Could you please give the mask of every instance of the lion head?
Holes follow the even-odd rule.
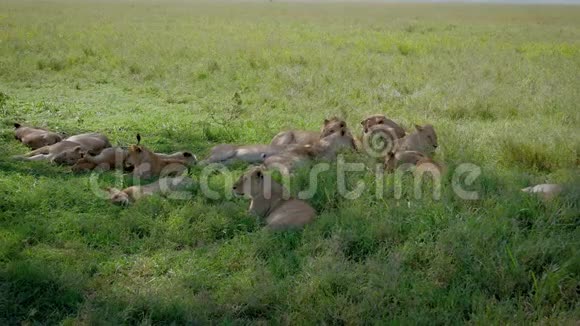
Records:
[[[332,134],[337,133],[343,131],[347,131],[347,125],[346,121],[336,117],[332,117],[331,119],[326,119],[324,120],[324,124],[321,130],[320,138],[324,138]]]
[[[387,119],[386,116],[382,115],[373,115],[368,117],[361,121],[361,124],[363,128],[364,133],[368,132],[370,128],[376,125],[382,125],[386,124]]]
[[[108,192],[110,201],[115,204],[126,206],[130,203],[130,199],[128,194],[116,188],[106,188],[105,190]]]
[[[243,196],[249,198],[258,196],[264,192],[264,181],[266,177],[262,167],[254,167],[240,177],[234,184],[232,188],[234,194],[238,196]]]
[[[80,146],[77,146],[72,149],[64,151],[54,156],[52,160],[54,163],[64,165],[74,165],[78,160],[82,158],[82,157],[85,153],[82,151]]]
[[[141,137],[138,133],[136,137],[137,139],[137,144],[131,145],[128,149],[127,157],[124,162],[125,168],[130,170],[134,169],[143,164],[147,163],[151,164],[154,160],[154,156],[155,154],[145,147],[140,145]]]
[[[415,125],[416,131],[417,134],[422,141],[422,143],[426,145],[426,147],[431,147],[433,151],[438,147],[438,144],[437,135],[434,128],[431,124],[428,124],[423,126]]]

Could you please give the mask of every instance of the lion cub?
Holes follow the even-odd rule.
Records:
[[[324,119],[324,122],[320,132],[293,130],[280,132],[273,138],[270,144],[276,146],[284,146],[293,144],[306,145],[314,145],[322,138],[334,133],[347,129],[347,125],[345,121],[336,117],[332,117],[331,119]]]
[[[21,125],[17,123],[14,123],[15,133],[15,138],[33,150],[35,150],[42,147],[51,145],[56,143],[62,141],[62,137],[58,134],[53,132],[38,128],[26,127]]]
[[[146,196],[150,196],[158,193],[166,196],[177,191],[184,190],[194,184],[191,178],[184,176],[180,176],[178,177],[173,177],[161,178],[153,183],[141,186],[132,186],[121,190],[114,188],[108,188],[104,189],[109,193],[109,198],[113,204],[127,205]]]
[[[280,230],[292,228],[299,228],[313,221],[316,215],[315,211],[309,204],[304,201],[292,198],[285,198],[286,190],[283,186],[279,184],[268,175],[264,174],[263,170],[259,167],[255,167],[240,177],[238,181],[233,185],[233,191],[235,195],[244,196],[251,199],[249,210],[251,213],[265,219],[267,229]]]

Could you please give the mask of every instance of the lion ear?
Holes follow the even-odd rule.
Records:
[[[330,121],[331,120],[325,119],[324,120],[324,125],[326,126]]]
[[[79,153],[81,151],[81,147],[80,146],[76,146],[73,150],[75,151],[73,152]]]
[[[416,124],[415,123],[415,127],[417,131],[422,131],[423,129],[424,128],[420,126]]]
[[[143,152],[142,151],[142,148],[139,146],[138,146],[134,149],[139,153]]]
[[[365,126],[366,123],[368,119],[364,119],[359,123],[363,126]]]
[[[21,127],[22,126],[18,123],[14,123],[14,127],[17,129]]]
[[[139,133],[136,135],[137,143],[138,144],[140,144],[141,139],[141,135]]]

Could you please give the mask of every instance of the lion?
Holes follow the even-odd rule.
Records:
[[[393,172],[397,168],[404,165],[412,165],[416,166],[416,171],[428,171],[437,172],[440,176],[446,172],[446,167],[440,163],[437,162],[428,156],[420,152],[416,151],[401,151],[393,154],[392,153],[392,157],[385,159],[385,170],[388,172]]]
[[[73,172],[89,171],[98,168],[102,170],[120,169],[121,170],[131,170],[131,166],[126,166],[125,162],[129,154],[128,149],[119,147],[105,148],[100,154],[95,156],[88,154],[83,154],[82,156],[72,167]],[[184,165],[191,166],[196,164],[197,159],[195,155],[186,151],[182,151],[171,154],[155,153],[159,158],[166,160],[178,160],[182,161]]]
[[[335,159],[339,152],[346,149],[353,150],[357,149],[354,138],[349,131],[341,130],[340,132],[336,132],[321,139],[313,145],[293,145],[286,150],[280,153],[269,157],[265,157],[263,165],[268,168],[276,168],[280,169],[282,173],[287,174],[310,161],[317,160],[326,160],[330,161]]]
[[[62,141],[62,137],[60,134],[43,129],[39,128],[35,128],[23,126],[17,123],[14,123],[15,133],[15,138],[31,149],[35,150],[45,146],[49,146]]]
[[[65,139],[66,141],[75,142],[83,147],[87,148],[87,153],[94,155],[98,154],[105,148],[112,147],[108,139],[105,135],[98,133],[86,133],[72,136]]]
[[[173,153],[169,154],[163,153],[155,153],[157,156],[163,159],[167,159],[180,160],[184,161],[184,164],[191,166],[196,165],[198,161],[197,156],[192,153],[188,151],[180,151]]]
[[[535,186],[527,187],[520,190],[527,193],[536,194],[545,201],[548,201],[553,199],[559,195],[562,192],[563,188],[560,184],[540,184]]]
[[[368,133],[371,127],[378,125],[385,126],[392,129],[397,138],[401,138],[405,137],[406,133],[404,129],[397,124],[397,123],[383,115],[377,114],[379,115],[373,115],[368,117],[361,121],[361,124],[363,128],[363,136]]]
[[[399,166],[403,164],[411,164],[418,165],[418,162],[422,160],[425,163],[429,163],[435,166],[440,172],[444,172],[444,167],[431,159],[432,155],[438,146],[436,133],[432,125],[421,126],[415,125],[416,131],[413,133],[402,138],[394,140],[394,144],[386,152],[384,159],[384,165],[387,171],[392,171]]]
[[[227,165],[238,161],[242,161],[251,164],[257,164],[262,163],[265,157],[271,156],[279,153],[284,150],[284,146],[270,145],[263,145],[259,144],[253,145],[240,145],[222,144],[216,146],[211,149],[210,156],[206,159],[199,163],[203,164],[218,163]]]
[[[364,129],[367,130],[363,133],[362,140],[362,149],[369,155],[376,158],[384,158],[394,151],[394,148],[397,140],[400,139],[400,134],[397,133],[395,129],[385,124],[376,124]]]
[[[429,124],[423,126],[415,125],[416,131],[402,138],[396,140],[394,148],[392,152],[403,151],[417,151],[430,156],[434,153],[438,146],[437,135],[433,126]]]
[[[165,158],[151,151],[140,144],[141,138],[140,134],[137,134],[137,144],[129,146],[127,157],[125,160],[125,167],[133,170],[134,175],[139,178],[149,178],[159,176],[164,172],[171,174],[180,174],[186,170],[188,165],[188,159],[172,158]]]
[[[251,199],[249,210],[251,214],[257,215],[260,218],[265,219],[266,227],[271,230],[282,230],[287,229],[300,228],[313,221],[317,213],[307,202],[289,197],[285,188],[274,180],[268,175],[264,174],[263,168],[259,167],[255,167],[250,170],[239,178],[233,186],[234,195],[241,196]]]
[[[275,136],[269,145],[258,144],[250,145],[243,145],[221,144],[213,147],[208,158],[199,163],[204,164],[219,163],[228,165],[237,161],[242,161],[251,164],[258,164],[263,163],[266,158],[278,155],[288,150],[305,145],[313,145],[319,142],[320,139],[343,130],[347,130],[346,122],[335,117],[330,119],[325,119],[321,132],[299,131],[288,131],[282,132]]]
[[[166,196],[177,191],[184,190],[193,185],[193,180],[186,176],[180,176],[178,177],[169,177],[161,178],[153,183],[141,186],[133,186],[120,190],[116,188],[106,188],[106,190],[112,203],[122,205],[127,205],[140,199],[146,196],[150,196],[158,193]]]
[[[279,146],[284,146],[292,144],[307,145],[314,145],[322,138],[342,130],[347,130],[347,125],[345,121],[336,117],[333,117],[329,119],[324,119],[324,123],[320,132],[293,130],[280,132],[271,141],[270,145]]]
[[[55,144],[39,148],[21,156],[17,156],[14,158],[33,161],[40,160],[47,160],[53,163],[65,165],[73,165],[86,153],[99,154],[102,150],[111,146],[106,136],[96,133],[89,133],[72,136]]]
[[[99,168],[103,170],[110,170],[115,168],[119,169],[123,169],[125,165],[124,163],[128,155],[128,150],[120,147],[111,147],[105,149],[97,155],[86,154],[82,154],[80,159],[72,166],[72,171],[75,172],[87,171]]]

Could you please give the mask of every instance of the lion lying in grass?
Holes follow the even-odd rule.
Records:
[[[62,141],[62,136],[54,132],[39,128],[26,127],[14,122],[15,132],[15,138],[31,149],[34,150],[38,149],[42,147],[52,145],[61,141]]]
[[[443,167],[430,158],[438,146],[437,135],[433,126],[428,124],[424,126],[415,125],[416,131],[402,138],[395,140],[392,148],[386,156],[385,159],[385,166],[386,170],[393,170],[402,164],[412,164],[421,165],[418,163],[427,163],[435,165],[441,173],[443,171]]]
[[[204,164],[217,163],[228,165],[237,161],[242,161],[251,164],[258,164],[263,163],[266,158],[278,155],[290,149],[293,149],[303,145],[314,145],[318,143],[320,139],[337,132],[347,129],[345,121],[335,117],[330,119],[325,119],[321,132],[305,131],[284,131],[275,136],[271,143],[267,145],[258,144],[254,145],[239,145],[223,144],[213,147],[208,158],[200,163]]]
[[[396,139],[405,137],[406,133],[404,129],[397,124],[397,123],[383,115],[373,115],[368,117],[361,121],[361,124],[363,128],[363,136],[368,133],[373,126],[381,126],[391,128]]]
[[[268,168],[277,168],[284,174],[288,174],[298,167],[313,160],[334,160],[339,152],[346,149],[352,150],[356,149],[355,141],[351,133],[345,130],[340,130],[321,139],[313,145],[295,145],[290,147],[286,150],[275,155],[265,158],[264,162],[264,166]]]
[[[341,130],[347,130],[347,125],[345,121],[336,117],[328,119],[324,119],[323,125],[320,132],[295,130],[285,131],[278,133],[271,141],[270,145],[277,146],[284,146],[293,144],[304,145],[315,145],[320,139],[337,132]]]
[[[161,178],[153,183],[141,186],[132,186],[121,190],[114,188],[106,188],[105,190],[108,192],[110,201],[115,204],[127,205],[140,199],[146,196],[150,196],[156,194],[160,194],[164,196],[167,196],[178,191],[184,190],[193,185],[193,180],[186,176],[181,176],[177,177],[171,177]]]
[[[137,138],[137,144],[129,147],[126,159],[125,160],[125,167],[128,168],[133,169],[134,176],[138,178],[148,178],[161,176],[162,172],[165,175],[178,175],[186,170],[191,161],[195,160],[195,157],[190,153],[184,154],[183,158],[172,158],[178,156],[166,155],[167,154],[160,155],[153,152],[140,144],[141,137],[138,133]]]
[[[60,142],[58,142],[52,145],[42,147],[21,156],[17,156],[14,158],[34,161],[41,160],[47,160],[54,163],[66,165],[73,165],[81,158],[84,153],[99,154],[102,150],[111,146],[106,136],[96,133],[88,133],[72,136]]]
[[[438,146],[437,135],[433,126],[429,124],[423,126],[415,125],[416,131],[406,136],[395,141],[395,145],[394,152],[401,151],[416,151],[420,152],[429,156],[434,153]]]
[[[215,163],[226,164],[226,165],[231,164],[237,161],[242,161],[251,164],[255,164],[262,163],[265,157],[277,154],[283,151],[285,147],[274,145],[238,145],[223,144],[213,147],[209,157],[200,163],[205,164]]]
[[[113,147],[105,149],[99,154],[95,156],[88,154],[84,154],[72,167],[73,172],[77,172],[88,171],[96,169],[106,170],[117,169],[122,170],[126,169],[126,161],[129,155],[129,150],[121,147]],[[181,151],[172,154],[154,153],[160,158],[164,160],[177,160],[182,161],[184,165],[191,166],[196,164],[197,160],[196,156],[189,152],[185,151]]]
[[[301,200],[290,198],[286,198],[286,189],[271,178],[271,176],[264,174],[262,168],[257,167],[242,175],[239,179],[233,186],[233,193],[239,196],[244,196],[251,199],[249,212],[265,220],[267,228],[273,230],[280,230],[292,228],[299,228],[313,221],[316,215],[315,210],[307,203]]]
[[[394,151],[394,148],[397,140],[400,139],[399,134],[392,128],[384,124],[377,124],[366,128],[362,136],[362,143],[361,141],[362,148],[366,153],[375,158],[379,158],[383,159]]]
[[[417,167],[416,170],[421,171],[429,171],[436,172],[440,175],[445,173],[446,169],[444,165],[435,161],[431,158],[420,152],[414,151],[404,151],[402,152],[396,152],[391,160],[385,160],[385,170],[388,172],[392,172],[399,167],[406,165],[414,165]]]
[[[556,197],[562,192],[563,188],[560,184],[540,184],[533,186],[520,189],[524,192],[534,194],[538,196],[544,200],[544,201],[548,201],[553,199]]]

